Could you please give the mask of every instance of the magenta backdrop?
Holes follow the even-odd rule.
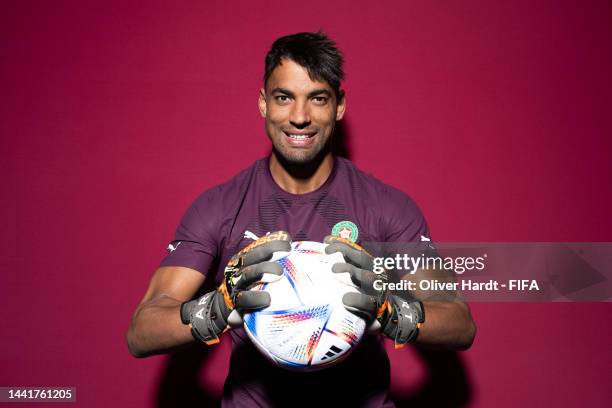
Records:
[[[0,385],[76,385],[79,407],[154,406],[167,356],[136,360],[128,355],[123,334],[183,211],[200,191],[223,181],[265,154],[269,146],[255,105],[265,53],[274,38],[291,32],[322,29],[335,38],[346,54],[348,109],[345,125],[351,157],[363,169],[410,194],[421,205],[437,241],[612,241],[611,136],[612,8],[610,2],[583,1],[454,2],[331,2],[319,0],[299,3],[214,1],[159,5],[117,2],[13,2],[0,12],[0,133],[2,137],[2,274],[0,284],[2,335]],[[607,406],[611,400],[611,304],[472,304],[479,330],[475,344],[431,390],[428,364],[412,351],[391,351],[394,392],[414,406],[436,394],[457,392],[474,407],[555,406]],[[201,380],[217,396],[227,367],[227,340],[202,371]],[[430,363],[444,373],[447,360],[434,357]]]

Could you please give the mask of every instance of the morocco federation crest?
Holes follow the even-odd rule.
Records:
[[[348,221],[341,221],[334,225],[332,229],[331,235],[340,237],[351,241],[356,243],[358,236],[358,229],[355,223]]]

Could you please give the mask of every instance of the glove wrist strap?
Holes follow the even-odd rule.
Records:
[[[425,321],[424,308],[422,302],[418,301],[408,302],[392,294],[388,299],[389,305],[389,315],[386,323],[383,327],[383,332],[394,341],[396,348],[400,348],[413,341],[417,338],[421,324]]]
[[[190,326],[192,335],[196,339],[208,345],[219,343],[219,335],[227,328],[227,321],[224,317],[225,313],[221,309],[219,303],[219,294],[216,290],[206,294],[199,299],[181,304],[181,320]]]

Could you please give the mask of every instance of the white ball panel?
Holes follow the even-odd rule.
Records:
[[[284,267],[282,279],[263,285],[258,285],[250,290],[267,290],[271,296],[271,305],[261,311],[245,314],[244,319],[246,332],[260,351],[275,363],[285,368],[308,370],[319,369],[338,362],[347,356],[363,335],[365,328],[365,321],[346,310],[341,302],[342,296],[349,291],[358,291],[353,284],[337,278],[331,270],[332,264],[345,261],[340,253],[328,255],[324,252],[326,244],[305,241],[292,243],[292,253],[275,254],[273,259]]]

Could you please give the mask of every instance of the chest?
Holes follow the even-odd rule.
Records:
[[[221,248],[219,268],[220,271],[234,253],[269,232],[283,230],[288,232],[294,241],[313,241],[322,242],[326,235],[339,235],[354,239],[358,242],[367,241],[375,241],[380,235],[380,221],[377,215],[367,203],[347,197],[328,194],[300,199],[292,199],[276,194],[265,197],[247,197],[235,214],[231,216],[225,224],[224,230],[220,231],[223,238]],[[223,274],[217,273],[217,278]]]

